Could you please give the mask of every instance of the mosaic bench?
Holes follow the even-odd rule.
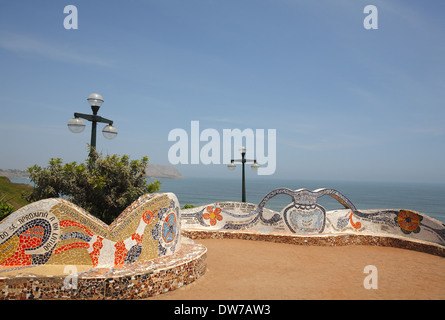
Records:
[[[194,239],[205,238],[237,238],[255,240],[277,241],[297,244],[332,245],[360,244],[393,246],[422,251],[444,256],[445,248],[445,224],[419,212],[403,209],[390,209],[358,210],[351,201],[338,191],[333,189],[319,189],[312,191],[305,189],[292,190],[285,188],[278,188],[268,193],[258,205],[248,203],[232,202],[218,202],[194,208],[182,210],[182,226],[183,234]],[[276,195],[286,195],[290,197],[290,203],[279,212],[274,211],[265,207],[266,203]],[[316,202],[322,196],[330,196],[337,200],[345,209],[326,211],[324,207]]]
[[[72,265],[64,266],[37,266],[25,269],[0,268],[0,299],[28,300],[37,299],[47,300],[52,299],[87,299],[91,300],[124,299],[135,299],[146,298],[177,289],[194,281],[203,275],[206,270],[206,248],[199,244],[185,243],[177,253],[147,261],[128,264],[118,267],[96,267]],[[71,272],[77,270],[85,270],[77,272]]]
[[[98,299],[148,296],[174,289],[194,280],[205,272],[206,248],[198,244],[182,243],[181,236],[181,214],[176,196],[171,193],[144,194],[123,211],[112,224],[107,225],[81,208],[63,199],[47,199],[32,203],[16,211],[0,222],[0,299],[22,299],[62,297],[85,299]],[[66,285],[65,280],[72,277],[76,279],[80,289],[72,290],[74,286]],[[81,270],[73,276],[65,274],[65,266],[70,270]],[[113,290],[117,283],[120,290]],[[136,293],[130,288],[138,288]]]

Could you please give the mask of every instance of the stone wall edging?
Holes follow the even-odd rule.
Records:
[[[284,243],[297,245],[314,246],[334,246],[357,245],[379,246],[384,247],[391,247],[416,251],[422,252],[442,257],[445,257],[445,247],[437,244],[419,240],[387,235],[373,234],[356,234],[350,233],[328,234],[318,234],[304,235],[277,233],[263,233],[245,230],[208,230],[188,229],[182,228],[182,235],[194,240],[205,239],[238,239],[245,240],[266,241],[278,243]]]

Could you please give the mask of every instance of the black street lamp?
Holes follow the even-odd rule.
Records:
[[[92,122],[91,140],[90,149],[90,153],[89,155],[91,158],[93,150],[96,148],[96,130],[98,121],[99,122],[108,124],[103,128],[102,132],[105,138],[110,140],[115,138],[117,135],[117,129],[113,125],[113,121],[99,116],[97,114],[101,106],[104,101],[101,95],[96,93],[91,93],[87,100],[89,103],[93,112],[93,115],[84,114],[80,113],[74,113],[74,117],[68,121],[68,127],[71,132],[76,133],[81,133],[85,128],[85,122],[81,119],[84,119]]]
[[[236,166],[234,162],[241,162],[242,164],[242,202],[246,202],[246,197],[245,178],[245,163],[248,162],[254,162],[251,166],[252,170],[256,171],[258,169],[259,165],[256,161],[257,160],[245,159],[246,149],[243,145],[239,150],[242,156],[242,159],[232,159],[230,164],[228,164],[229,171],[230,170],[234,170]]]

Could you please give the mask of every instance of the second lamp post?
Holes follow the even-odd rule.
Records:
[[[78,133],[82,132],[85,128],[85,122],[81,119],[84,119],[92,122],[91,141],[90,148],[90,152],[89,156],[91,157],[93,153],[92,151],[96,148],[96,131],[98,122],[107,123],[107,125],[103,128],[102,132],[105,138],[110,140],[116,137],[117,133],[117,129],[113,125],[113,121],[102,117],[97,115],[99,109],[104,101],[101,95],[96,93],[92,93],[94,94],[90,94],[87,100],[89,103],[93,112],[93,115],[78,113],[74,113],[74,117],[68,121],[68,127],[70,131],[74,133]]]
[[[246,197],[245,176],[245,163],[248,162],[253,162],[251,166],[252,169],[256,171],[257,170],[259,166],[256,160],[246,159],[245,157],[246,151],[246,147],[242,146],[239,150],[242,156],[242,159],[232,159],[230,164],[227,165],[230,170],[234,170],[236,166],[234,162],[241,162],[242,164],[242,202],[246,202]]]

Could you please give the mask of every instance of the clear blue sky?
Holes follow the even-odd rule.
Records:
[[[97,149],[106,154],[129,154],[133,160],[147,155],[152,163],[169,164],[167,154],[173,143],[168,141],[168,133],[177,127],[190,131],[190,121],[199,120],[201,129],[277,129],[277,178],[310,179],[445,182],[445,2],[441,0],[422,1],[296,0],[229,0],[27,1],[0,1],[0,168],[23,169],[34,164],[46,165],[50,157],[60,157],[66,162],[86,160],[86,144],[90,139],[90,123],[82,134],[71,134],[66,125],[74,112],[91,113],[86,99],[91,92],[101,93],[105,101],[98,114],[113,120],[119,134],[115,140],[105,140],[101,134],[103,125],[98,126]],[[177,165],[184,176],[239,176],[239,171],[229,172],[225,165]],[[363,8],[369,4],[378,7],[378,30],[365,30]],[[63,25],[65,6],[72,4],[78,8],[78,30],[66,30]]]

